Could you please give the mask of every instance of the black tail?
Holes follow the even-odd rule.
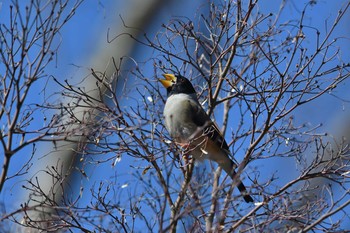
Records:
[[[245,186],[244,185],[241,180],[237,177],[236,176],[235,168],[237,167],[235,163],[229,158],[228,154],[229,152],[225,150],[220,150],[219,153],[215,151],[209,152],[209,154],[211,154],[216,155],[209,158],[210,159],[216,161],[221,168],[233,179],[231,180],[235,180],[237,184],[237,187],[243,196],[244,200],[248,203],[249,202],[254,202],[252,198],[248,193]]]
[[[226,163],[223,163],[219,164],[230,176],[233,179],[231,180],[237,179],[237,187],[243,196],[244,200],[248,203],[250,202],[254,202],[253,198],[249,195],[246,188],[242,182],[237,176],[236,178],[236,173],[234,170],[236,166],[234,162],[230,159],[227,157]]]
[[[248,203],[250,202],[254,202],[254,201],[250,195],[248,194],[247,193],[246,187],[244,185],[240,180],[237,186],[237,187],[243,196],[244,200]]]

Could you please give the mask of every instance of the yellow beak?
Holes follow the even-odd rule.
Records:
[[[160,79],[159,80],[165,88],[167,88],[171,86],[176,82],[176,78],[174,74],[163,74],[163,76],[165,79],[166,80]]]

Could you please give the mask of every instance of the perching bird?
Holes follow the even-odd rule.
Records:
[[[197,98],[196,93],[194,88],[188,79],[180,75],[164,74],[164,79],[159,80],[167,90],[167,98],[164,110],[165,125],[170,135],[176,143],[185,149],[187,154],[191,154],[194,158],[199,160],[208,159],[217,162],[220,167],[233,179],[237,179],[235,169],[237,166],[229,157],[230,152],[227,144],[216,125],[213,123],[208,115],[201,106]],[[240,179],[239,181],[238,179],[237,186],[243,197],[246,202],[253,202],[252,198],[247,192],[246,188]]]

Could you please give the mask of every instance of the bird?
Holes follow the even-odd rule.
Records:
[[[165,126],[170,136],[175,142],[178,145],[186,150],[186,154],[191,154],[194,159],[201,161],[205,159],[208,159],[217,163],[233,180],[236,179],[238,189],[241,193],[246,203],[254,202],[253,198],[249,195],[245,186],[237,176],[235,169],[238,166],[229,157],[231,154],[227,143],[220,131],[216,125],[202,107],[198,100],[195,89],[188,79],[179,74],[163,74],[164,79],[158,79],[167,91],[167,97],[164,108],[163,115],[165,122]]]

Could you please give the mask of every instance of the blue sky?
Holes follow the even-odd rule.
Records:
[[[89,71],[90,67],[101,67],[102,61],[95,61],[101,48],[107,49],[113,44],[107,43],[107,32],[117,32],[121,27],[120,15],[124,18],[132,17],[133,12],[123,5],[126,1],[100,1],[87,1],[81,5],[76,14],[64,27],[61,33],[61,45],[56,61],[49,66],[46,72],[58,78],[76,81],[85,76]],[[298,122],[307,122],[315,125],[323,121],[325,130],[334,133],[343,127],[338,124],[349,116],[349,103],[325,96],[297,112]],[[161,10],[159,10],[147,30],[152,34],[160,30],[161,24],[168,21],[173,16],[186,16],[192,19],[195,12],[202,3],[198,1],[174,1],[168,5],[164,3]],[[317,1],[316,6],[308,11],[305,21],[317,28],[324,32],[326,20],[332,21],[341,5],[347,1]],[[133,160],[125,160],[125,164],[112,167],[110,162],[89,169],[89,179],[82,181],[88,185],[101,181],[106,181],[116,174],[121,174],[126,177],[125,181],[117,182],[120,186],[124,185],[128,179],[134,179],[130,176],[129,167]],[[7,203],[6,209],[16,208],[20,185],[24,178],[11,179],[6,183],[4,192],[2,192],[0,201]],[[281,21],[293,18],[298,18],[307,1],[287,1],[286,9],[281,17]],[[272,170],[282,170],[290,167],[290,160],[280,160],[274,164],[254,164],[262,169],[262,174],[268,174]],[[12,159],[10,175],[17,171],[28,154],[28,150],[23,150]],[[280,5],[280,1],[270,1],[266,0],[259,4],[260,10],[265,13],[276,12]],[[350,31],[348,24],[350,18],[348,13],[335,32],[335,36],[349,37]],[[349,53],[350,49],[348,38],[340,42],[343,57],[344,61],[350,61]],[[44,84],[40,83],[32,93],[29,103],[45,98],[40,91]],[[135,58],[140,60],[147,59],[148,54],[146,49],[135,49],[131,52]],[[350,97],[348,93],[349,82],[340,86],[337,94],[345,99]],[[4,2],[0,7],[0,22],[5,17],[3,13],[7,6]],[[151,78],[153,74],[153,67],[142,67]],[[57,91],[56,87],[52,87],[52,91]],[[312,40],[309,47],[313,47]]]

